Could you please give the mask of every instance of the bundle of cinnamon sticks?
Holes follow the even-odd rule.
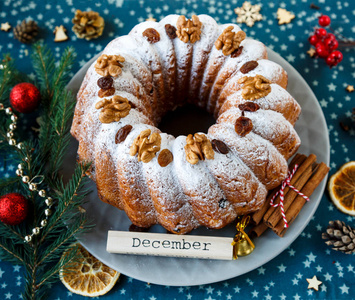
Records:
[[[312,154],[308,156],[300,154],[296,154],[289,166],[289,170],[293,170],[297,163],[298,167],[291,180],[290,184],[306,196],[310,197],[329,171],[329,167],[322,162],[318,164],[316,161],[316,155]],[[286,228],[281,212],[280,207],[274,207],[270,205],[270,201],[281,188],[281,185],[270,192],[264,204],[261,209],[251,215],[251,220],[255,225],[249,232],[250,237],[258,237],[270,227],[275,233],[281,237],[284,236],[288,228]],[[306,201],[302,196],[292,189],[287,186],[284,190],[284,201],[283,205],[287,221],[289,225],[293,222],[300,212]],[[280,193],[274,200],[275,204],[280,203]]]

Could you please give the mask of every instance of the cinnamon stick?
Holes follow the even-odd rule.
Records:
[[[270,192],[262,207],[257,211],[251,215],[251,221],[256,224],[259,224],[270,207],[270,201],[279,189],[278,187]],[[301,165],[306,160],[306,156],[302,154],[296,154],[294,158],[292,160],[289,166],[289,169],[292,170],[296,164]]]
[[[307,167],[307,168],[301,175],[296,182],[292,184],[292,179],[291,181],[291,185],[293,185],[297,190],[301,191],[301,190],[305,185],[309,179],[312,175],[313,172],[317,165],[315,162],[313,165]],[[271,228],[276,226],[282,218],[280,207],[275,208],[273,207],[272,213],[268,215],[269,211],[265,214],[264,219],[263,219],[266,225]],[[286,212],[295,200],[298,195],[295,191],[289,188],[289,189],[285,196],[284,197],[284,211]],[[308,194],[305,195],[309,196]]]
[[[260,223],[252,228],[248,233],[249,237],[251,238],[260,237],[269,227],[264,224],[265,223]]]
[[[307,183],[302,189],[301,192],[309,197],[323,180],[329,171],[329,167],[322,162],[317,167],[314,171],[311,178]],[[286,213],[286,217],[289,225],[295,220],[302,208],[307,201],[301,196],[299,194]],[[276,227],[272,228],[275,233],[280,236],[283,237],[287,230],[284,226],[283,220],[280,220]]]
[[[299,164],[299,166],[292,178],[290,184],[299,190],[302,188],[311,175],[310,167],[316,162],[316,155],[312,154],[305,159],[303,163]],[[263,217],[263,220],[272,227],[276,226],[278,222],[281,215],[279,207],[275,207],[269,206],[269,208]],[[285,212],[289,206],[297,195],[293,190],[286,186],[284,190],[284,206]],[[274,204],[278,204],[280,201],[280,195],[274,200]],[[271,216],[273,215],[272,223],[270,223]],[[293,165],[292,169],[290,165],[290,169],[292,170],[294,166]],[[277,215],[273,216],[276,212],[277,212]],[[302,177],[302,180],[298,180]]]

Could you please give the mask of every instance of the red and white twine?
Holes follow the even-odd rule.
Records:
[[[288,186],[292,189],[307,201],[311,200],[310,199],[293,186],[290,184],[291,180],[298,168],[298,164],[296,164],[293,169],[292,172],[289,171],[287,176],[282,182],[280,190],[274,195],[270,201],[270,205],[274,207],[276,207],[280,206],[281,213],[284,223],[284,227],[287,228],[289,226],[287,221],[284,209],[284,189]],[[274,204],[274,201],[278,195],[279,193],[280,195],[280,201],[278,204]]]

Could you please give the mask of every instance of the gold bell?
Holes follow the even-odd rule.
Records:
[[[248,224],[250,220],[250,216],[244,216],[237,224],[236,226],[237,232],[234,238],[232,243],[233,249],[233,258],[236,259],[240,256],[244,256],[248,255],[255,250],[255,246],[248,236],[245,232],[244,230]]]
[[[243,235],[241,239],[238,241],[234,247],[234,253],[236,257],[240,256],[244,256],[248,255],[255,250],[255,246],[250,244],[247,239]]]

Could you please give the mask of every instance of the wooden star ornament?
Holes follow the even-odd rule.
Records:
[[[311,279],[306,278],[308,279],[306,279],[308,283],[309,283],[308,288],[309,289],[313,288],[314,290],[318,291],[319,287],[322,283],[322,282],[318,280],[316,276],[312,276],[314,277]]]
[[[295,15],[287,10],[282,8],[278,8],[277,13],[277,17],[279,21],[278,23],[279,25],[286,24],[290,23],[293,18],[294,20],[295,16]]]
[[[5,23],[1,23],[1,30],[7,32],[11,29],[11,25],[7,22]]]
[[[147,21],[151,21],[155,22],[157,20],[151,16],[148,16],[150,17],[145,20]]]
[[[55,37],[54,41],[57,42],[62,42],[68,40],[68,37],[65,32],[66,32],[66,30],[63,25],[59,25],[61,26],[56,26],[54,31]]]
[[[353,85],[348,85],[346,88],[347,92],[352,93],[350,92],[354,92],[354,90],[355,90]]]
[[[262,20],[262,16],[260,13],[261,6],[257,4],[255,5],[251,5],[251,3],[247,1],[245,1],[242,6],[243,7],[239,7],[234,10],[235,12],[238,16],[236,20],[239,23],[244,23],[248,26],[251,27],[253,26],[255,22]]]
[[[315,49],[314,48],[310,48],[307,52],[307,55],[308,53],[310,57],[314,57],[316,53]]]

